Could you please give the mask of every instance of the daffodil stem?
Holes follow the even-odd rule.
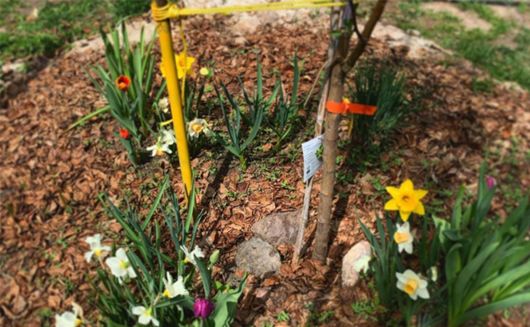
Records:
[[[161,297],[161,293],[159,293],[156,297],[151,306],[154,310],[154,308],[160,299]]]
[[[242,154],[241,156],[240,154],[239,159],[241,170],[243,172],[245,172],[247,167],[247,163],[245,158]]]

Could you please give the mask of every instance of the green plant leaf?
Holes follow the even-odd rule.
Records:
[[[169,178],[170,177],[166,176],[163,181],[160,187],[159,187],[157,196],[150,209],[143,223],[142,224],[141,228],[143,231],[147,227],[158,207],[163,196],[164,195],[169,183]]]
[[[530,302],[530,292],[522,292],[524,293],[517,294],[503,300],[490,303],[479,307],[469,311],[462,316],[458,321],[459,325],[469,320],[484,317],[501,310],[515,306]]]

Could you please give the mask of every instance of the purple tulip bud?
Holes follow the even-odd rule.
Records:
[[[214,304],[210,301],[206,299],[198,298],[197,298],[194,303],[193,310],[194,308],[194,313],[195,317],[204,319],[208,318],[210,314],[214,311]]]
[[[486,179],[486,184],[489,189],[492,189],[496,184],[496,180],[495,178],[491,176],[487,176]]]

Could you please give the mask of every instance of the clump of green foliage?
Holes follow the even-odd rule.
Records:
[[[270,112],[267,119],[268,125],[275,135],[276,137],[275,151],[279,150],[282,145],[293,133],[298,123],[299,115],[298,116],[299,104],[299,86],[301,71],[297,56],[295,55],[292,60],[293,76],[290,95],[286,94],[282,87],[279,92],[278,99],[273,111]],[[281,83],[281,78],[277,77],[277,85]]]
[[[246,276],[233,287],[214,279],[213,268],[219,258],[219,250],[214,251],[208,259],[202,252],[198,256],[196,235],[203,216],[195,213],[194,191],[190,194],[188,206],[185,211],[178,202],[175,194],[169,186],[168,176],[162,182],[156,198],[145,215],[139,214],[139,208],[135,208],[130,205],[123,209],[116,206],[104,194],[101,198],[110,214],[124,229],[125,243],[121,249],[126,249],[129,266],[137,277],[125,277],[125,281],[108,271],[109,263],[100,261],[97,276],[92,282],[95,303],[101,315],[101,322],[108,326],[130,326],[137,325],[137,317],[133,308],[138,305],[142,305],[151,310],[151,315],[159,321],[160,326],[208,326],[217,327],[230,326],[234,320],[238,303],[246,283]],[[182,278],[186,292],[173,296],[166,294],[168,287],[167,274]],[[194,317],[194,299],[206,299],[213,305],[212,312],[202,319]],[[161,215],[159,220],[154,216],[157,212]]]
[[[376,106],[377,110],[373,116],[363,115],[350,115],[350,127],[349,155],[347,159],[354,166],[361,167],[379,159],[380,155],[384,149],[385,142],[400,125],[411,110],[410,103],[405,97],[405,79],[396,69],[383,63],[368,62],[356,68],[355,77],[349,91],[349,99],[356,103]],[[362,151],[363,155],[359,155]]]
[[[469,204],[464,201],[465,189],[461,188],[453,208],[452,215],[447,219],[425,216],[420,223],[415,224],[419,231],[419,239],[414,239],[416,250],[408,255],[399,254],[396,245],[396,229],[390,217],[386,217],[386,226],[379,217],[376,222],[376,234],[361,223],[361,227],[372,248],[375,258],[369,267],[374,277],[374,286],[381,304],[392,318],[408,325],[415,319],[419,326],[434,326],[441,325],[453,327],[469,325],[496,312],[530,302],[530,242],[527,237],[530,229],[530,208],[528,195],[521,197],[517,208],[510,211],[506,219],[502,221],[490,212],[492,203],[497,187],[495,179],[486,175],[486,165],[481,168],[478,184],[478,195]],[[407,266],[414,268],[425,282],[430,294],[421,299],[408,296],[396,286],[398,279],[397,272],[402,271]],[[399,312],[400,316],[392,314]]]
[[[116,17],[123,17],[132,16],[140,14],[145,13],[149,10],[150,6],[150,0],[114,0],[112,6],[113,4],[113,12]]]
[[[215,134],[218,141],[231,153],[240,161],[241,170],[246,170],[248,150],[255,140],[262,126],[262,123],[267,112],[275,99],[279,89],[279,85],[274,89],[273,93],[268,99],[263,96],[263,78],[261,64],[257,64],[257,79],[255,92],[254,96],[250,97],[248,93],[243,87],[244,101],[248,109],[244,112],[233,95],[228,90],[223,83],[222,88],[227,99],[232,108],[231,112],[227,111],[224,104],[225,100],[222,94],[216,89],[219,104],[223,113],[224,120],[228,131],[228,137],[226,138],[217,133]]]
[[[52,57],[69,43],[95,32],[107,24],[113,24],[126,17],[147,12],[151,3],[147,0],[119,0],[105,1],[83,0],[54,2],[46,1],[45,5],[33,17],[29,18],[27,13],[33,8],[28,8],[26,3],[20,0],[0,0],[0,25],[6,29],[0,33],[0,60],[5,61],[30,56],[41,56]]]
[[[383,138],[389,135],[396,128],[407,112],[405,106],[405,80],[395,69],[389,66],[383,66],[379,67],[372,63],[368,63],[358,68],[355,75],[354,88],[350,90],[351,98],[358,103],[377,106],[377,111],[373,116],[363,115],[356,115],[354,118],[354,126],[352,139],[363,144],[371,143],[375,136]]]
[[[46,3],[34,19],[28,19],[18,11],[23,5],[21,1],[15,0],[0,0],[0,7],[3,7],[0,22],[7,30],[0,33],[0,59],[4,60],[34,55],[52,56],[66,44],[75,40],[91,32],[97,31],[99,22],[105,22],[110,20],[107,14],[105,2],[86,0],[81,0],[73,2]]]

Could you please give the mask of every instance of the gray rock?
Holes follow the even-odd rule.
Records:
[[[273,213],[256,222],[252,227],[254,234],[260,237],[269,243],[276,246],[282,244],[295,244],[298,231],[298,224],[301,210],[294,211],[278,213]]]
[[[362,241],[355,244],[347,253],[343,258],[342,269],[342,286],[347,287],[351,287],[355,286],[359,279],[359,274],[355,268],[356,264],[359,260],[365,256],[371,256],[371,247],[368,241]]]
[[[239,245],[236,255],[236,264],[238,268],[260,277],[264,277],[270,274],[272,274],[278,271],[281,265],[280,256],[277,250],[271,245],[265,241],[257,237],[253,237]]]

